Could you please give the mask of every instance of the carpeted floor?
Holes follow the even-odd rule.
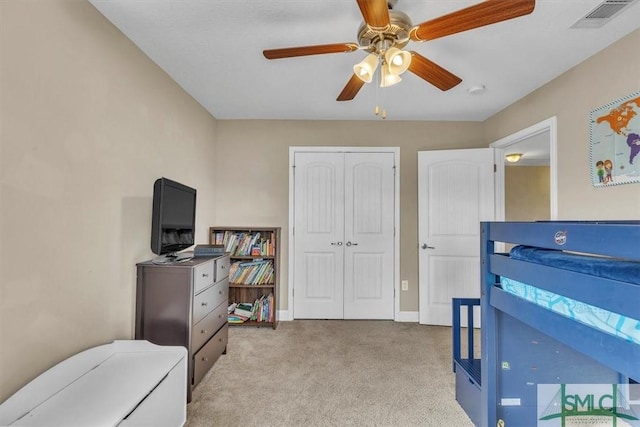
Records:
[[[216,426],[447,426],[463,427],[473,425],[455,400],[454,375],[451,370],[451,328],[387,321],[298,320],[289,322],[280,322],[277,329],[246,327],[230,327],[227,354],[222,356],[193,392],[192,402],[188,406],[187,427]]]

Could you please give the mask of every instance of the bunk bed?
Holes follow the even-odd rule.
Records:
[[[554,222],[482,222],[481,227],[481,299],[454,299],[454,370],[456,374],[456,398],[477,426],[536,426],[542,421],[580,415],[597,413],[577,409],[595,409],[584,401],[570,411],[566,407],[565,390],[572,385],[603,385],[612,386],[617,399],[618,385],[622,385],[622,393],[616,404],[605,411],[606,415],[637,423],[640,416],[640,397],[629,398],[628,392],[640,377],[640,221],[558,221]],[[467,330],[468,349],[466,357],[460,355],[461,326],[460,313],[465,305],[469,316],[473,320],[473,308],[479,301],[481,308],[481,326],[480,361],[474,357],[473,322]],[[538,402],[541,390],[550,389],[559,391],[547,401]],[[508,253],[501,253],[507,245],[512,246]]]

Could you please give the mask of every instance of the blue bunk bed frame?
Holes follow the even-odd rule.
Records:
[[[475,320],[474,308],[480,306],[480,298],[452,298],[452,306],[453,370],[456,375],[455,388],[456,398],[474,424],[479,425],[481,414],[481,404],[480,400],[481,384],[481,359],[476,356],[474,327],[478,326]],[[462,347],[463,339],[462,326],[466,327],[466,334],[464,341],[466,345],[466,351],[463,355]],[[466,308],[466,317],[467,321],[464,326],[461,317],[463,307]]]
[[[464,370],[462,378],[456,373],[456,392],[460,379],[467,379],[479,392],[462,383],[464,395],[460,402],[475,423],[482,426],[537,426],[536,391],[538,384],[627,384],[640,380],[640,345],[601,331],[510,294],[500,287],[500,275],[616,313],[640,320],[640,285],[603,278],[509,258],[508,254],[498,254],[495,249],[496,242],[586,253],[640,261],[640,221],[556,221],[552,222],[481,222],[481,363],[463,360],[459,355],[460,325],[454,325],[454,352],[458,341],[457,358],[454,354],[454,371]],[[459,316],[460,304],[470,306],[478,302],[471,299],[454,302],[454,321]],[[471,390],[477,398],[468,395]]]

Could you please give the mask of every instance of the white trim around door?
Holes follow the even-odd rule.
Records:
[[[295,250],[294,243],[294,233],[295,201],[294,197],[295,183],[294,165],[295,163],[295,154],[302,152],[306,153],[317,152],[327,153],[334,152],[338,153],[363,152],[393,153],[395,160],[394,219],[394,258],[393,262],[394,266],[393,280],[394,292],[394,319],[399,320],[400,305],[399,300],[400,296],[399,287],[400,283],[399,276],[399,248],[400,224],[399,220],[400,214],[399,210],[400,208],[399,198],[400,190],[400,173],[399,169],[400,147],[333,147],[295,146],[289,147],[289,194],[288,261],[288,309],[285,311],[280,311],[281,316],[280,320],[294,320],[295,314],[293,287]]]
[[[549,132],[549,150],[550,172],[550,219],[555,221],[558,217],[557,186],[557,118],[554,116],[493,142],[490,147],[494,148],[496,169],[495,184],[496,221],[504,221],[505,217],[505,179],[504,170],[505,166],[504,153],[507,148],[526,139],[540,134],[544,132]]]

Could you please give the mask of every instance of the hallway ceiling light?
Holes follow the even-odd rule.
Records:
[[[523,154],[521,153],[510,153],[505,156],[505,159],[510,163],[516,163],[522,158]]]

